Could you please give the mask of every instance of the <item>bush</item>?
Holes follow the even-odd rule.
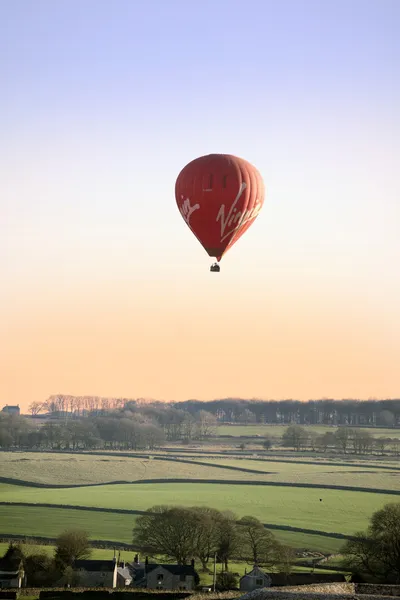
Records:
[[[217,591],[228,591],[233,589],[237,589],[238,583],[238,574],[226,571],[218,573],[216,579],[216,587]]]

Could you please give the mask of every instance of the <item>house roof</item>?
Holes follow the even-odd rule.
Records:
[[[107,571],[109,572],[113,572],[117,564],[112,560],[107,561],[101,560],[74,560],[74,569],[84,569],[85,571],[98,572],[103,572]]]
[[[21,560],[20,559],[10,558],[11,559],[4,558],[0,558],[0,570],[1,572],[5,572],[18,573],[19,568],[21,564]]]
[[[10,580],[15,579],[18,577],[18,573],[0,573],[0,580]]]
[[[168,571],[172,574],[177,575],[182,575],[195,576],[196,572],[194,568],[190,565],[186,565],[164,564],[148,564],[147,569],[148,573],[160,567]]]
[[[252,570],[244,575],[244,576],[240,578],[243,579],[247,577],[261,577],[269,579],[271,579],[270,575],[261,570],[258,566],[255,566]]]
[[[135,581],[137,581],[145,577],[145,570],[144,565],[140,565],[139,567],[131,568],[131,565],[128,566],[131,574]]]
[[[118,576],[119,574],[122,578],[132,580],[132,575],[128,567],[127,566],[125,567],[119,567],[117,568]]]

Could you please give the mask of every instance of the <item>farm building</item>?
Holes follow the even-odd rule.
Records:
[[[134,575],[128,565],[123,562],[118,564],[117,571],[117,578],[116,587],[120,588],[124,587],[131,586],[134,579]]]
[[[147,556],[144,564],[139,561],[140,556],[136,555],[132,564],[115,559],[109,560],[76,560],[73,564],[73,576],[69,575],[68,581],[65,574],[58,584],[63,585],[69,583],[85,587],[96,587],[115,588],[134,587],[164,590],[194,590],[199,581],[199,577],[194,568],[194,561],[189,565],[182,565],[149,563]]]
[[[140,563],[139,555],[135,555],[134,561],[130,564],[127,563],[126,567],[130,571],[132,578],[131,586],[150,589],[169,590],[194,590],[199,581],[199,577],[194,567],[194,561],[192,560],[191,565],[181,565],[169,564],[149,563],[147,556],[144,563]]]
[[[328,574],[322,573],[295,573],[291,574],[279,573],[264,573],[259,567],[255,566],[253,570],[243,576],[240,580],[240,591],[249,592],[261,588],[270,587],[291,586],[332,583],[345,582],[346,578],[343,574],[337,573]]]
[[[20,415],[20,410],[19,405],[7,405],[3,407],[2,412],[15,415]]]
[[[76,560],[73,565],[73,570],[77,577],[76,583],[84,587],[100,587],[115,588],[117,584],[117,569],[118,565],[115,559],[110,561],[98,560]]]
[[[25,580],[25,574],[23,569],[23,565],[21,560],[9,559],[2,558],[4,559],[0,559],[0,588],[20,588],[24,586]]]
[[[245,574],[240,580],[240,591],[249,592],[259,588],[269,587],[271,584],[271,577],[266,573],[261,570],[258,566],[254,566],[254,568],[250,572]]]
[[[151,589],[174,590],[191,590],[195,589],[198,577],[193,565],[152,564],[148,564],[146,567],[146,588]]]

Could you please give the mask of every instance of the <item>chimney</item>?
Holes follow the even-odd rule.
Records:
[[[139,555],[137,554],[135,554],[134,559],[134,564],[139,564]]]
[[[119,566],[120,560],[120,550],[118,553],[118,562],[117,560]]]
[[[148,560],[148,556],[146,556],[145,559],[145,570],[144,568],[145,574],[147,574]]]
[[[195,564],[195,562],[194,558],[192,558],[191,563],[192,568],[194,568]]]

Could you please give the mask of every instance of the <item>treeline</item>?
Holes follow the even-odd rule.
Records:
[[[161,411],[154,411],[152,406],[142,407],[142,411],[122,409],[109,413],[106,417],[91,413],[85,417],[74,417],[51,420],[40,426],[33,420],[16,415],[0,413],[0,448],[5,450],[14,448],[36,450],[93,450],[99,448],[111,450],[155,450],[170,442],[185,444],[190,442],[211,439],[217,434],[217,422],[215,416],[205,411],[200,411],[196,416],[170,406]],[[400,430],[398,437],[381,436],[377,439],[366,429],[343,426],[320,434],[299,425],[291,425],[284,429],[281,436],[272,438],[268,436],[253,438],[250,442],[252,446],[258,445],[260,450],[268,451],[281,446],[297,451],[309,451],[318,452],[337,451],[341,453],[365,454],[374,453],[384,454],[388,451],[400,456]],[[245,452],[247,444],[241,441],[239,448]]]
[[[336,431],[329,431],[322,434],[318,434],[312,431],[308,431],[301,426],[295,425],[287,427],[282,436],[282,446],[289,447],[295,451],[310,450],[316,452],[325,452],[331,449],[337,449],[340,453],[366,454],[377,452],[383,454],[388,450],[400,456],[400,439],[383,436],[376,438],[367,430],[360,428],[341,427],[336,429]],[[264,448],[272,444],[267,438],[264,443]]]
[[[174,405],[195,415],[199,410],[205,410],[216,416],[219,423],[261,424],[265,423],[272,424],[326,425],[373,426],[391,427],[400,426],[400,399],[370,401],[350,400],[335,400],[331,399],[311,400],[303,402],[294,400],[247,400],[227,398],[208,402],[190,400]]]
[[[240,519],[231,511],[221,511],[208,507],[154,506],[137,518],[133,530],[133,543],[137,550],[151,556],[161,554],[181,565],[188,564],[194,558],[199,560],[205,572],[215,559],[222,564],[225,571],[229,571],[229,562],[235,560],[263,566],[278,566],[282,571],[289,572],[295,556],[294,550],[278,542],[274,535],[254,516],[245,516]]]
[[[184,411],[194,416],[203,410],[213,415],[219,423],[254,424],[258,423],[311,425],[315,424],[359,426],[400,427],[400,399],[364,400],[349,399],[337,400],[331,399],[311,400],[304,402],[293,400],[252,400],[229,398],[207,401],[190,400],[177,403],[158,402],[141,399],[107,398],[88,396],[76,397],[76,396],[60,395],[52,396],[42,403],[34,402],[29,407],[31,414],[35,416],[45,412],[59,416],[67,414],[81,416],[91,413],[106,414],[110,411],[122,409],[135,410],[152,407],[151,410],[162,413],[169,408]]]
[[[104,415],[98,415],[96,410],[82,418],[75,415],[66,415],[56,420],[50,420],[43,425],[38,424],[35,420],[0,412],[0,448],[5,449],[11,448],[71,450],[102,448],[114,450],[139,450],[146,449],[153,450],[170,441],[179,441],[204,440],[216,433],[216,418],[205,411],[200,411],[195,415],[166,406],[164,410],[155,410],[150,406],[145,406],[142,411],[127,408],[111,411]]]

